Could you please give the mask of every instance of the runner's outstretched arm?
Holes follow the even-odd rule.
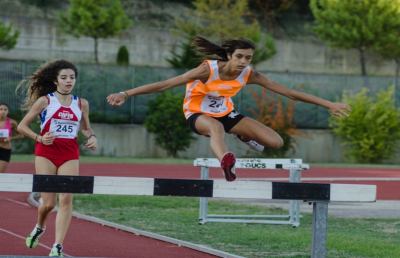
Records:
[[[293,100],[298,100],[304,102],[318,105],[327,108],[332,115],[338,117],[348,116],[350,111],[350,107],[344,103],[332,102],[328,100],[309,94],[303,92],[288,88],[278,83],[271,80],[262,74],[258,72],[254,71],[249,79],[249,84],[257,84],[266,89],[270,90],[279,94],[287,97]]]
[[[110,105],[115,106],[121,106],[128,98],[132,96],[151,93],[164,91],[171,88],[178,86],[183,85],[190,81],[199,79],[203,80],[207,80],[210,71],[206,63],[202,63],[197,67],[183,74],[162,81],[156,82],[133,88],[117,93],[113,93],[107,96],[107,101]]]

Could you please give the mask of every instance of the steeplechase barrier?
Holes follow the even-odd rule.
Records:
[[[296,200],[289,200],[289,212],[285,215],[241,215],[219,214],[208,214],[208,198],[201,197],[199,204],[199,223],[204,224],[208,222],[228,222],[251,223],[280,224],[288,224],[297,227],[300,225],[300,201]],[[285,170],[289,170],[288,181],[291,182],[301,182],[301,173],[305,170],[309,169],[309,165],[302,162],[302,159],[260,159],[251,158],[247,159],[236,159],[235,169],[251,169],[266,170],[279,169],[279,171]],[[200,179],[209,179],[209,168],[220,168],[220,162],[214,158],[199,158],[194,160],[193,165],[200,168]]]
[[[258,181],[241,181],[227,182],[223,180],[201,180],[118,177],[94,176],[63,176],[20,174],[0,174],[0,192],[52,192],[98,194],[123,195],[174,196],[179,196],[227,198],[258,199],[266,199],[301,200],[313,203],[312,236],[312,243],[311,258],[326,258],[327,221],[328,202],[376,202],[376,185],[346,184],[324,184]]]

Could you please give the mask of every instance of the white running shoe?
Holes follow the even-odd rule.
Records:
[[[26,246],[29,248],[34,248],[38,246],[40,237],[42,236],[45,230],[41,228],[36,225],[32,232],[27,236],[26,241]]]
[[[241,138],[238,134],[238,139],[239,139],[246,144],[251,148],[254,150],[259,151],[257,152],[262,152],[264,150],[264,146],[260,144],[254,140],[245,141],[241,139]]]
[[[54,257],[61,257],[65,256],[63,254],[63,248],[61,244],[54,244],[52,248],[50,254],[49,252],[49,256]]]

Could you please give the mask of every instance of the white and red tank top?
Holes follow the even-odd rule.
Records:
[[[43,135],[47,132],[51,132],[58,139],[76,139],[79,131],[82,112],[80,106],[80,99],[76,96],[72,96],[72,100],[70,106],[63,106],[56,97],[54,93],[49,93],[47,97],[49,101],[49,105],[40,113],[40,121],[41,135]]]

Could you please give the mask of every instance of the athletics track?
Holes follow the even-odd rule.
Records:
[[[80,219],[73,218],[69,233],[65,242],[66,255],[84,257],[172,257],[215,257],[215,256],[169,243],[134,234]],[[55,213],[52,214],[47,224],[47,231],[41,240],[42,245],[32,250],[25,248],[24,240],[25,236],[32,227],[36,216],[36,209],[29,206],[26,202],[27,193],[0,193],[0,255],[14,255],[47,256],[54,237],[54,223]],[[400,200],[400,169],[360,168],[312,168],[302,173],[302,182],[377,184],[377,196],[378,200]],[[190,165],[118,164],[92,164],[82,163],[81,168],[81,175],[96,176],[121,176],[144,177],[173,178],[199,178],[199,169]],[[259,179],[284,181],[289,176],[287,171],[237,169],[238,178],[247,179]],[[34,169],[33,163],[11,163],[7,173],[31,173]],[[210,178],[222,178],[222,173],[217,169],[210,169]]]

